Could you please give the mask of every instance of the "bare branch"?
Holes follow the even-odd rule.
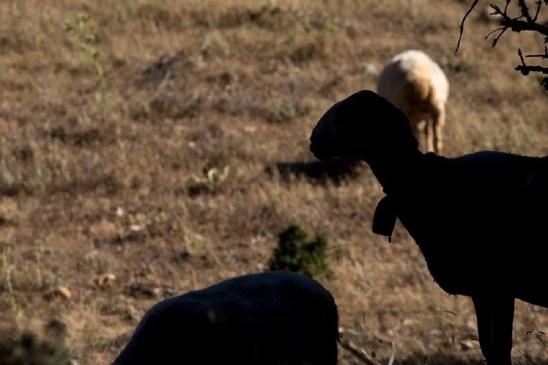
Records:
[[[518,56],[520,57],[521,65],[519,65],[514,69],[520,72],[524,75],[526,76],[531,72],[539,72],[544,74],[548,74],[548,67],[543,67],[539,65],[531,66],[526,64],[521,49],[518,49]]]
[[[509,28],[514,32],[529,31],[537,32],[546,36],[548,36],[548,27],[544,26],[544,25],[533,22],[524,21],[507,17],[501,20],[500,24]]]
[[[527,55],[526,58],[539,58],[548,59],[548,48],[546,45],[544,49],[544,54],[532,55]]]
[[[525,65],[525,63],[521,49],[518,49],[518,56],[519,56],[522,63],[522,65],[526,66]]]
[[[542,5],[542,1],[541,0],[537,0],[536,5],[537,5],[534,17],[533,16],[533,21],[536,22],[538,18],[539,12],[540,14],[540,9]]]
[[[548,4],[548,0],[536,0],[534,9],[532,14],[525,0],[515,0],[519,9],[519,16],[509,16],[508,9],[513,0],[505,0],[505,5],[503,10],[498,5],[490,4],[493,12],[489,14],[498,16],[500,26],[487,34],[486,39],[495,34],[492,44],[494,48],[502,36],[508,29],[514,32],[519,33],[525,31],[535,32],[545,36],[544,43],[548,43],[548,22],[537,22],[541,7]],[[524,58],[535,58],[548,59],[548,49],[546,45],[544,47],[544,54],[531,54],[524,56],[521,49],[517,51],[521,62],[515,69],[524,75],[534,72],[540,73],[546,75],[548,74],[548,67],[544,67],[540,65],[527,65]],[[470,7],[461,21],[459,37],[455,53],[459,49],[464,27],[464,22],[480,0],[475,0]],[[548,91],[548,78],[542,78],[541,85]]]
[[[531,72],[538,72],[544,74],[548,74],[548,67],[544,67],[539,65],[530,66],[532,65],[519,65],[517,66],[516,66],[515,70],[520,71],[523,75],[527,75]]]
[[[462,20],[460,25],[459,26],[460,31],[458,40],[457,45],[455,51],[455,53],[459,51],[458,50],[460,46],[460,44],[464,29],[464,23],[469,15],[475,7],[479,1],[480,0],[474,0],[471,6],[466,13]]]
[[[394,341],[392,341],[391,344],[391,355],[387,365],[393,365],[393,363],[395,359],[396,350],[396,346]]]
[[[525,0],[518,0],[518,5],[521,11],[521,16],[526,18],[527,22],[533,22],[533,21],[530,15],[529,10],[525,2]]]
[[[490,4],[490,6],[494,11],[493,15],[499,15],[501,18],[500,25],[504,27],[509,28],[513,31],[517,32],[526,31],[533,31],[548,36],[548,27],[541,24],[537,23],[532,19],[527,21],[519,20],[516,18],[511,18],[507,13],[507,7],[506,5],[504,11],[500,9],[497,5]]]
[[[495,32],[500,31],[500,32],[495,38],[493,41],[492,47],[495,47],[498,42],[498,41],[508,28],[506,27],[500,27],[488,33],[485,38],[486,39]]]

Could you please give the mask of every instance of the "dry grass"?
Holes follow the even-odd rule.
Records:
[[[145,310],[163,296],[202,287],[234,275],[259,271],[265,266],[281,230],[294,220],[311,233],[324,233],[331,247],[329,260],[335,276],[324,284],[333,292],[340,308],[342,325],[355,331],[355,340],[384,363],[390,355],[389,340],[397,344],[397,364],[476,364],[482,359],[476,339],[474,311],[468,298],[447,296],[431,279],[418,248],[399,225],[392,245],[370,232],[371,216],[381,190],[366,166],[336,180],[315,176],[314,160],[308,150],[308,136],[316,121],[333,102],[361,88],[374,88],[376,75],[367,72],[373,65],[378,71],[389,57],[406,48],[421,48],[438,60],[449,76],[451,91],[445,135],[448,156],[484,149],[495,149],[535,155],[548,154],[547,96],[536,79],[515,73],[518,46],[529,52],[539,51],[543,39],[531,34],[506,34],[495,49],[484,37],[495,26],[472,17],[467,22],[461,49],[455,54],[458,25],[468,6],[464,1],[441,0],[431,7],[427,1],[414,1],[416,17],[412,17],[406,1],[282,1],[272,2],[251,0],[211,1],[186,0],[58,1],[53,2],[4,0],[0,2],[0,229],[2,265],[0,279],[0,329],[22,328],[37,331],[54,317],[68,325],[67,344],[81,365],[109,363]],[[518,302],[516,314],[514,359],[517,363],[532,364],[548,360],[542,336],[548,325],[548,311]],[[115,279],[98,286],[97,277],[114,273]],[[356,363],[343,350],[341,364]]]

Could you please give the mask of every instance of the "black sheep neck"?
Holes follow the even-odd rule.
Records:
[[[383,190],[388,196],[396,195],[413,187],[416,181],[418,176],[422,176],[421,167],[425,156],[419,149],[413,149],[402,153],[394,153],[385,155],[381,157],[364,159],[364,160],[370,167],[373,173],[383,188]]]

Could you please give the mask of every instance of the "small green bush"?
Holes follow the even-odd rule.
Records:
[[[25,333],[16,339],[12,339],[3,337],[0,341],[0,363],[6,365],[70,365],[71,361],[67,351],[64,347],[59,344],[45,340],[39,340],[33,333]]]
[[[5,365],[68,365],[72,364],[70,352],[65,345],[66,329],[66,325],[61,322],[56,320],[52,320],[45,326],[43,335],[39,335],[30,331],[25,331],[19,334],[12,331],[0,332],[0,364]]]
[[[332,271],[325,261],[328,241],[322,236],[318,235],[313,239],[307,239],[307,233],[299,224],[292,223],[279,234],[278,246],[273,250],[273,254],[268,263],[269,270],[285,270],[292,271],[312,277],[324,276],[330,278],[332,275]]]

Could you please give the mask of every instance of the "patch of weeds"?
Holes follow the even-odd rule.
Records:
[[[309,114],[311,110],[310,106],[296,101],[286,101],[281,104],[277,106],[271,107],[265,107],[261,112],[264,119],[269,123],[278,124],[290,122],[294,120],[305,116]]]
[[[80,147],[103,144],[111,144],[116,142],[119,134],[119,128],[116,122],[109,119],[105,120],[96,120],[87,116],[71,116],[56,123],[51,128],[45,129],[40,133],[51,142],[58,141],[64,144]]]
[[[234,7],[229,8],[220,14],[216,18],[210,17],[208,20],[209,24],[207,25],[221,28],[234,28],[239,27],[252,22],[252,16],[253,12],[248,9],[241,7]],[[194,13],[194,17],[197,21],[198,17],[198,13]],[[202,13],[201,19],[205,19]],[[203,20],[201,24],[204,24]]]
[[[192,62],[186,59],[183,59],[184,53],[183,49],[171,54],[164,54],[157,60],[144,69],[141,75],[141,79],[137,83],[137,85],[144,86],[148,83],[154,84],[156,89],[157,88],[161,87],[177,69],[178,64],[182,68],[188,69],[193,67]],[[185,61],[184,64],[180,61]]]
[[[150,103],[147,100],[140,99],[130,101],[127,107],[126,111],[129,118],[134,121],[142,121],[146,120],[150,117],[151,113]]]
[[[324,54],[324,50],[325,48],[323,42],[309,42],[297,46],[290,51],[288,57],[291,62],[299,64],[304,63],[313,59],[322,57]]]
[[[258,55],[265,60],[274,59],[281,61],[285,63],[289,62],[301,66],[314,60],[324,60],[333,50],[334,38],[330,32],[315,31],[310,33],[299,33],[283,38],[276,42],[274,47],[270,44],[264,49],[263,54]]]
[[[212,32],[205,37],[204,42],[200,46],[199,51],[204,60],[225,59],[230,55],[230,42],[227,41],[221,32],[216,31]]]
[[[44,20],[41,16],[39,28],[36,19],[30,11],[26,10],[16,2],[10,1],[0,1],[0,4],[5,3],[7,5],[0,5],[2,8],[0,19],[0,54],[5,55],[11,52],[22,54],[35,49],[38,42],[36,41],[38,32],[44,31]]]
[[[314,239],[309,239],[306,231],[299,225],[295,223],[291,223],[288,227],[281,232],[278,237],[278,245],[274,250],[272,256],[268,262],[269,270],[287,270],[303,274],[313,278],[321,276],[331,277],[334,274],[325,261],[328,242],[322,235],[316,235]]]
[[[25,168],[23,171],[15,169],[22,166],[15,166],[17,161],[8,163],[5,159],[0,159],[0,194],[10,196],[14,196],[21,193],[31,194],[37,190],[42,188],[49,184],[53,179],[54,175],[54,171],[50,168],[46,166],[40,166],[33,162],[31,167]]]
[[[156,27],[174,31],[181,31],[188,27],[192,26],[192,21],[181,13],[172,8],[168,8],[156,2],[149,3],[139,6],[136,11],[135,17],[140,18],[144,24],[154,24]]]
[[[224,168],[220,169],[215,167],[203,170],[203,176],[193,176],[193,181],[189,187],[188,192],[190,196],[195,196],[203,194],[214,194],[219,192],[223,184],[227,179],[230,170],[229,166],[225,166]]]
[[[540,143],[538,136],[529,132],[526,128],[515,121],[511,121],[506,129],[501,131],[498,133],[492,133],[485,143],[488,149],[499,151],[514,151],[517,153],[527,153],[531,150],[537,150]]]
[[[173,219],[166,213],[162,211],[159,211],[151,215],[146,224],[147,231],[150,237],[163,236],[167,236],[173,231],[177,228],[175,223]]]
[[[72,42],[79,45],[79,47],[82,53],[80,55],[83,62],[86,67],[91,66],[99,78],[104,82],[104,73],[100,62],[101,58],[101,54],[96,46],[97,38],[97,24],[88,13],[81,13],[73,21],[64,21],[63,29],[67,34]]]
[[[123,180],[122,172],[117,170],[110,171],[108,170],[99,171],[90,178],[83,178],[80,176],[71,177],[68,181],[62,181],[55,186],[54,191],[63,192],[71,194],[79,194],[77,193],[96,191],[100,190],[106,194],[114,194],[125,188]]]
[[[224,169],[224,166],[230,165],[234,159],[245,159],[250,157],[243,149],[243,147],[232,137],[227,135],[226,131],[217,125],[210,124],[205,128],[190,135],[188,145],[189,149],[194,155],[199,157],[204,163],[201,175],[205,177],[210,169],[214,168],[219,169]]]
[[[3,281],[2,285],[8,293],[10,297],[10,305],[12,314],[16,325],[18,330],[22,329],[21,328],[21,321],[23,314],[17,303],[15,296],[15,294],[12,276],[12,266],[8,259],[8,251],[11,250],[11,244],[3,239],[0,239],[0,258],[2,265],[2,271]]]
[[[182,97],[179,95],[165,93],[156,97],[149,103],[150,113],[154,116],[161,116],[167,118],[177,119],[190,118],[197,116],[203,106],[204,102],[201,97],[196,97],[190,96]]]
[[[49,133],[49,137],[56,139],[66,144],[70,144],[81,147],[86,146],[97,143],[102,141],[102,136],[100,131],[98,128],[94,127],[79,131],[69,131],[62,126],[60,126],[52,129]]]
[[[362,173],[364,165],[361,160],[349,158],[336,158],[326,161],[300,162],[281,162],[277,163],[273,166],[267,166],[264,171],[271,177],[287,183],[291,183],[298,179],[303,178],[307,179],[311,182],[325,184],[329,181],[336,185],[340,184],[343,180],[356,178]]]
[[[0,363],[4,365],[68,365],[72,364],[70,353],[65,345],[66,327],[62,322],[56,321],[51,321],[46,326],[44,330],[44,335],[40,336],[30,331],[26,331],[17,336],[6,334],[0,335]]]
[[[271,30],[286,30],[294,26],[298,23],[298,19],[293,12],[272,4],[267,4],[255,10],[240,6],[233,6],[217,14],[212,13],[209,9],[197,10],[190,11],[190,17],[194,26],[209,28],[235,28],[250,25]]]
[[[214,28],[234,28],[248,26],[252,26],[273,31],[285,32],[289,29],[295,29],[298,27],[308,32],[315,30],[326,31],[330,31],[336,28],[338,24],[337,20],[333,17],[323,12],[308,13],[291,7],[282,7],[271,1],[257,8],[251,8],[239,6],[233,6],[219,13],[215,14],[208,9],[194,10],[190,11],[189,15],[192,25],[197,27]],[[167,18],[167,14],[163,17]]]
[[[315,30],[325,32],[333,32],[339,29],[340,25],[340,20],[333,16],[325,12],[319,12],[309,13],[301,11],[296,11],[295,14],[301,25],[308,31]]]
[[[300,21],[293,11],[284,9],[274,4],[268,4],[261,7],[258,11],[250,12],[249,15],[250,21],[257,26],[268,29],[273,30],[290,29],[296,26]]]
[[[98,26],[95,20],[87,13],[81,13],[73,21],[64,21],[63,29],[68,36],[71,43],[78,45],[80,52],[73,55],[72,62],[76,71],[91,69],[97,78],[97,88],[94,95],[94,99],[97,104],[106,106],[108,101],[113,98],[109,94],[109,90],[104,73],[102,62],[103,56],[98,47]]]

